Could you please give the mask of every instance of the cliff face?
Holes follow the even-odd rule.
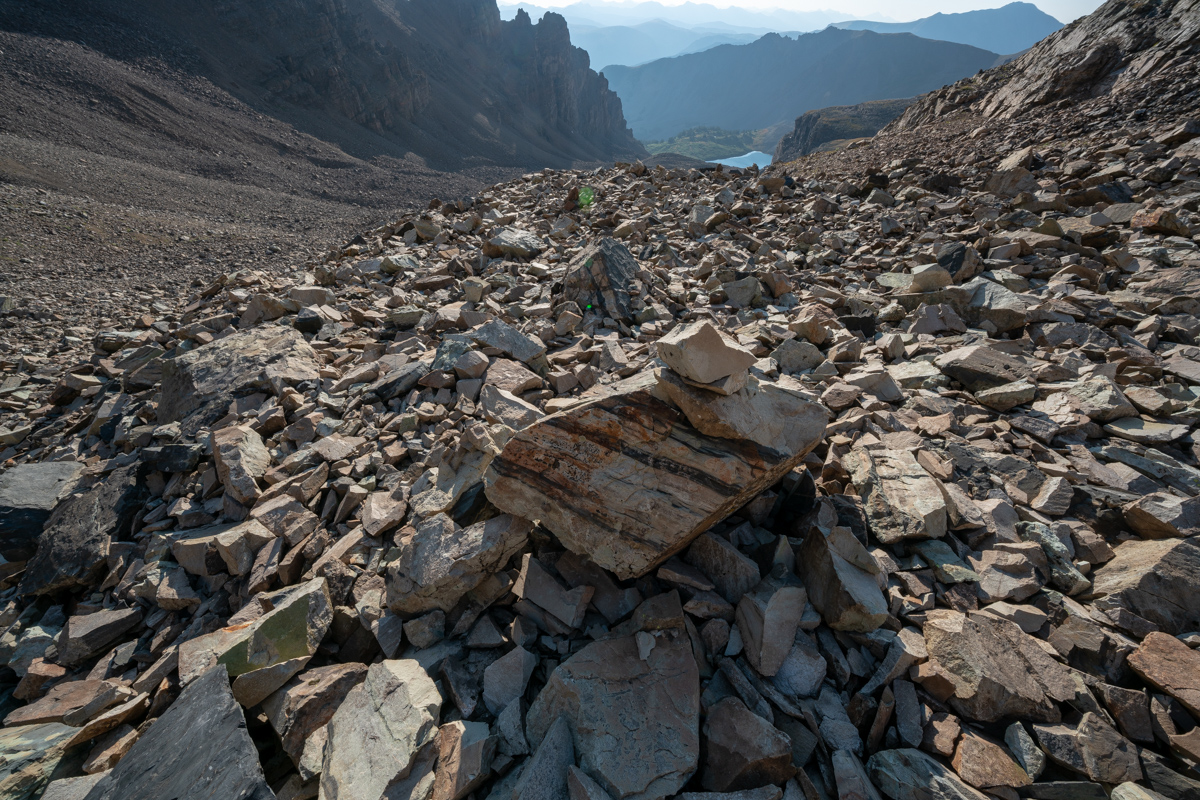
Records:
[[[566,21],[551,13],[535,24],[524,12],[512,21],[502,21],[495,0],[195,0],[185,3],[130,0],[198,52],[211,77],[235,96],[270,108],[284,118],[333,132],[346,121],[445,165],[489,163],[511,166],[540,166],[641,155],[642,151],[625,124],[620,102],[603,78],[590,69],[586,52],[572,46]]]
[[[893,131],[910,130],[960,109],[969,109],[994,118],[1014,118],[1029,109],[1056,103],[1069,103],[1106,94],[1119,95],[1145,79],[1180,66],[1200,50],[1200,0],[1110,0],[1097,11],[1052,34],[1012,62],[923,96],[887,129]]]
[[[813,152],[822,144],[836,140],[868,137],[872,136],[903,112],[913,102],[912,98],[873,101],[850,106],[836,106],[807,112],[796,119],[794,130],[779,141],[773,157],[774,162],[790,161]]]

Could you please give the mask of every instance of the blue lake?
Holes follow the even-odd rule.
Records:
[[[739,168],[747,168],[754,165],[761,167],[765,167],[770,165],[772,161],[772,155],[759,151],[753,151],[744,155],[737,157],[710,161],[709,163],[721,164],[725,166]]]

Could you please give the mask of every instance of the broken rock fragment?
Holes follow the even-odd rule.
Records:
[[[675,795],[697,768],[700,745],[700,706],[698,669],[677,597],[674,593],[651,598],[634,612],[633,619],[640,630],[591,643],[561,664],[531,706],[526,723],[530,742],[540,744],[554,720],[564,717],[579,753],[579,766],[617,800],[647,800]],[[639,647],[638,638],[649,635],[654,645],[644,656]]]
[[[788,737],[767,721],[750,711],[740,699],[731,697],[720,701],[708,711],[705,726],[705,755],[702,782],[707,790],[720,792],[746,790],[784,782],[794,774],[791,753],[791,743]]]
[[[872,533],[885,544],[892,544],[907,539],[941,538],[947,531],[947,507],[938,483],[923,469],[910,452],[898,450],[870,450],[859,447],[843,461],[850,471],[854,485],[863,498]]]
[[[576,303],[583,312],[627,322],[633,320],[632,301],[634,286],[639,268],[636,260],[626,247],[615,239],[605,238],[595,244],[587,247],[572,260],[564,280],[563,299]]]
[[[888,606],[876,578],[880,570],[877,562],[847,528],[836,527],[826,534],[815,524],[810,530],[797,554],[796,568],[808,593],[808,598],[827,624],[836,630],[865,632],[875,630],[888,618]]]
[[[100,780],[85,797],[89,800],[158,800],[169,797],[187,798],[220,797],[268,800],[274,796],[264,777],[257,752],[247,732],[242,710],[232,697],[225,668],[218,665],[189,684],[171,706],[138,740],[110,773]]]
[[[422,770],[420,751],[436,739],[442,701],[436,686],[418,662],[410,660],[389,660],[371,665],[363,682],[351,689],[330,720],[320,779],[321,795],[329,800],[382,800],[391,785],[411,777],[433,784],[432,767]]]
[[[448,515],[440,514],[418,523],[415,531],[400,540],[399,554],[388,570],[388,605],[397,614],[416,615],[437,609],[446,612],[451,611],[461,598],[504,565],[513,555],[524,547],[531,527],[527,520],[503,514],[461,529]]]
[[[158,423],[182,422],[182,431],[190,435],[223,417],[235,397],[256,390],[268,390],[277,395],[286,386],[319,379],[319,365],[315,353],[299,331],[282,326],[263,326],[241,331],[173,358],[163,360],[162,398],[158,406]]]
[[[701,384],[709,384],[748,369],[757,359],[748,350],[726,339],[710,321],[703,321],[676,328],[658,341],[658,355],[674,372],[691,381]]]
[[[1057,722],[1060,713],[1055,703],[1074,698],[1075,689],[1066,668],[1053,659],[1028,635],[1012,622],[981,613],[967,614],[939,610],[926,622],[924,633],[930,662],[926,687],[936,696],[941,695],[957,711],[968,718],[989,722],[1011,716]]]
[[[262,670],[290,661],[306,659],[314,654],[332,622],[332,607],[324,578],[317,578],[305,583],[257,596],[245,611],[252,612],[257,607],[262,615],[255,617],[248,613],[245,621],[184,642],[179,650],[179,672],[181,681],[185,684],[218,665],[226,667],[230,676],[236,677]],[[292,672],[280,676],[276,686],[281,685],[303,665],[299,663]]]
[[[1116,546],[1114,558],[1094,573],[1091,593],[1096,599],[1096,605],[1103,609],[1124,609],[1158,626],[1163,631],[1175,635],[1200,629],[1200,592],[1196,592],[1196,575],[1200,573],[1200,547],[1185,538],[1152,541],[1129,540]]]

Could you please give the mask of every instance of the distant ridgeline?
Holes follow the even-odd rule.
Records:
[[[906,98],[934,90],[996,64],[1000,57],[996,53],[967,45],[923,39],[911,34],[887,34],[831,28],[793,38],[769,34],[746,46],[724,45],[699,53],[655,61],[638,67],[609,67],[604,73],[621,99],[625,117],[639,140],[657,143],[699,127],[719,128],[729,131],[756,131],[782,124],[790,129],[796,117],[810,110],[896,98]]]
[[[885,23],[862,20],[834,23],[834,27],[849,30],[868,30],[880,33],[911,33],[922,38],[962,43],[1003,54],[1014,54],[1024,51],[1064,26],[1058,20],[1042,11],[1034,4],[1023,2],[1012,2],[1000,8],[947,14],[940,13],[911,22],[901,23]]]

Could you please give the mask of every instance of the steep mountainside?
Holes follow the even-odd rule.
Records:
[[[493,0],[417,0],[390,4],[371,0],[156,0],[0,0],[0,295],[42,291],[49,280],[69,292],[99,286],[118,293],[133,285],[185,286],[223,269],[291,267],[357,230],[433,198],[459,199],[518,171],[644,154],[624,124],[619,101],[571,42],[563,19],[501,21]]]
[[[700,53],[657,61],[638,67],[616,67],[604,73],[622,101],[625,114],[637,137],[644,140],[661,140],[693,127],[714,126],[734,130],[765,128],[817,108],[916,95],[994,65],[997,54],[965,45],[921,39],[910,34],[884,34],[831,28],[792,39],[771,33],[746,46],[722,46]]]
[[[962,43],[1005,54],[1017,53],[1027,49],[1050,34],[1062,28],[1063,24],[1031,3],[1013,2],[999,8],[946,14],[940,13],[910,22],[898,23],[886,23],[863,20],[834,23],[835,27],[848,30],[869,30],[881,33],[910,33],[925,38]]]
[[[204,79],[255,111],[284,121],[359,156],[415,154],[448,168],[484,163],[523,167],[609,159],[640,151],[624,124],[619,100],[589,65],[588,54],[572,46],[565,19],[549,14],[535,25],[526,14],[504,23],[493,0],[263,0],[186,2],[69,0],[61,4],[10,2],[0,14],[3,29],[15,35],[72,40],[125,63],[131,56],[161,60],[193,77]],[[26,84],[51,96],[64,87],[54,84],[58,75],[37,73],[33,64]],[[145,42],[130,53],[114,32],[130,32]],[[179,110],[174,101],[155,102],[167,119]],[[49,101],[38,114],[53,116],[61,105]]]
[[[898,116],[914,102],[913,98],[873,101],[850,106],[835,106],[808,112],[796,119],[794,130],[780,140],[774,152],[773,161],[786,162],[815,151],[821,145],[833,141],[868,137],[872,136]]]
[[[1060,102],[1065,108],[1082,100],[1110,94],[1115,98],[1146,87],[1145,79],[1161,77],[1169,95],[1151,99],[1163,102],[1195,89],[1195,56],[1200,50],[1200,0],[1109,0],[1099,10],[1055,33],[1011,63],[964,80],[923,97],[890,126],[893,131],[911,130],[955,111],[969,109],[990,117],[1013,118],[1033,108]],[[1191,77],[1182,84],[1170,76]]]

